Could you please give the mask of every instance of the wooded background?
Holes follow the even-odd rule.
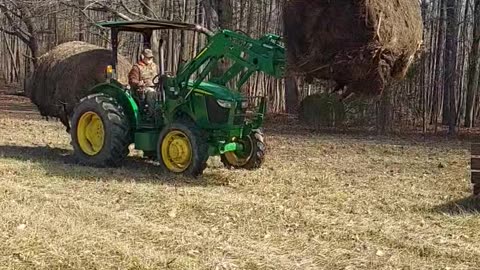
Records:
[[[96,26],[95,22],[107,20],[166,19],[201,24],[213,30],[220,28],[240,30],[254,37],[258,37],[266,33],[282,34],[282,9],[285,0],[127,0],[0,0],[0,79],[8,83],[22,83],[35,66],[38,57],[60,43],[75,40],[85,41],[97,45],[108,47],[109,32]],[[472,128],[477,124],[480,114],[479,78],[480,74],[480,0],[421,0],[424,23],[424,44],[422,52],[405,81],[390,86],[383,96],[375,100],[362,101],[353,124],[369,126],[373,125],[383,131],[409,128],[420,129],[424,132],[437,132],[447,126],[452,134],[460,128]],[[328,90],[328,84],[320,81],[310,85],[295,79],[277,80],[258,74],[244,88],[248,94],[269,96],[269,110],[273,113],[294,112],[299,102],[308,95]],[[205,39],[199,34],[186,32],[162,31],[153,40],[153,50],[157,51],[159,39],[167,41],[166,52],[168,61],[167,70],[174,72],[180,60],[188,60],[195,56],[205,43]],[[122,36],[120,49],[122,54],[136,62],[142,44],[141,37],[131,34]]]

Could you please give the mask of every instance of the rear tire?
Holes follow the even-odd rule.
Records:
[[[73,114],[71,136],[75,159],[80,163],[84,165],[98,167],[115,167],[120,165],[129,154],[129,145],[131,141],[130,125],[127,117],[124,112],[122,107],[112,98],[104,94],[93,94],[81,100],[75,109]]]
[[[266,145],[263,133],[259,130],[255,130],[243,140],[240,142],[245,145],[246,153],[241,154],[233,152],[227,153],[221,155],[221,160],[225,167],[232,169],[237,169],[256,170],[260,168],[263,164],[265,160]]]
[[[197,177],[202,175],[207,166],[207,161],[209,157],[208,150],[208,143],[201,131],[195,124],[189,121],[185,121],[183,122],[173,123],[163,129],[160,135],[157,147],[157,155],[161,167],[166,171],[177,174],[181,174],[192,177]]]

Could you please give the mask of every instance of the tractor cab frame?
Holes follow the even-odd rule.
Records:
[[[208,36],[214,35],[211,31],[199,25],[163,20],[147,20],[145,21],[109,22],[97,23],[101,27],[110,28],[111,32],[110,34],[111,38],[112,56],[112,66],[115,71],[118,60],[118,41],[120,32],[133,32],[142,34],[143,38],[143,44],[144,48],[152,49],[151,40],[154,31],[163,30],[169,30],[192,31],[202,33]],[[164,64],[164,59],[158,59],[161,67],[160,73],[164,72],[163,68]],[[163,43],[161,40],[159,51],[163,51]],[[162,58],[162,54],[159,56]]]

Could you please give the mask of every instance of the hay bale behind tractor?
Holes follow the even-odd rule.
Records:
[[[400,80],[404,77],[422,43],[423,26],[419,0],[288,0],[284,12],[284,25],[288,57],[289,71],[294,74],[319,79],[336,81],[340,89],[347,85],[347,93],[357,93],[370,96],[381,94],[389,80],[393,79]]]
[[[68,130],[69,124],[69,119],[73,113],[74,108],[80,99],[89,94],[89,90],[96,85],[105,81],[105,69],[112,61],[112,52],[104,48],[83,42],[75,41],[61,44],[44,55],[40,57],[37,68],[32,75],[27,81],[25,89],[25,93],[38,108],[42,116],[55,118],[59,118]],[[118,79],[123,85],[128,83],[128,75],[131,65],[127,59],[119,55],[117,69]]]

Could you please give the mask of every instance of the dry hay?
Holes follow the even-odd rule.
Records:
[[[382,93],[386,84],[392,79],[400,80],[404,78],[422,43],[423,24],[418,0],[338,0],[334,1],[324,0],[289,0],[285,8],[284,15],[285,32],[289,66],[289,72],[311,78],[336,81],[340,89],[347,85],[348,93],[356,93],[368,95],[378,95]]]
[[[107,65],[111,64],[112,54],[110,50],[83,42],[75,41],[62,44],[40,57],[37,68],[28,80],[25,89],[26,94],[38,108],[42,116],[48,117],[59,118],[68,130],[68,120],[71,116],[75,106],[79,100],[89,94],[89,90],[97,84],[105,81],[105,69]],[[123,84],[128,84],[127,78],[131,65],[126,58],[119,56],[117,70],[119,82]]]

